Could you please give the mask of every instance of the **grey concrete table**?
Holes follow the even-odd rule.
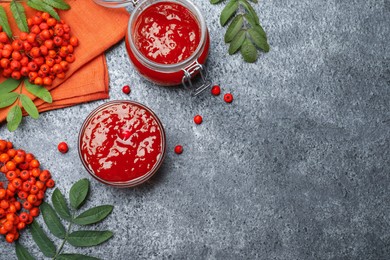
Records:
[[[196,2],[206,17],[212,39],[208,70],[213,81],[221,85],[223,92],[232,92],[236,98],[232,104],[225,104],[221,98],[207,94],[199,98],[193,98],[184,90],[158,87],[140,78],[128,60],[123,41],[107,53],[110,81],[110,99],[130,99],[144,103],[157,113],[165,126],[168,140],[167,155],[161,170],[148,183],[137,188],[121,190],[104,186],[88,176],[79,159],[77,151],[77,137],[80,126],[88,113],[105,101],[94,102],[42,114],[39,120],[25,119],[20,129],[11,134],[1,125],[0,137],[12,140],[16,146],[34,152],[45,167],[51,170],[61,190],[67,192],[76,179],[88,177],[92,182],[92,191],[87,207],[103,203],[116,205],[113,214],[105,221],[92,228],[112,229],[116,234],[109,242],[92,249],[76,249],[66,246],[66,251],[84,253],[108,259],[390,259],[390,206],[389,202],[390,168],[390,0],[321,1],[305,0],[261,1],[256,7],[269,37],[272,52],[262,55],[255,64],[245,64],[239,55],[227,56],[227,47],[223,42],[224,31],[218,24],[218,17],[223,5],[213,6],[207,1]],[[0,239],[0,259],[15,259],[13,248]],[[38,258],[42,257],[26,231],[20,239]],[[56,151],[56,145],[64,139],[70,146],[70,153],[63,155]],[[204,123],[198,126],[193,123],[193,115],[200,113],[204,118]],[[179,156],[173,153],[175,144],[183,144],[185,152]],[[126,84],[133,88],[129,97],[121,93],[121,87]]]

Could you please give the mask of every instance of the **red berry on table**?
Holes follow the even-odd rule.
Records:
[[[176,154],[181,154],[183,151],[183,147],[180,145],[176,145],[174,150]]]
[[[216,85],[214,85],[211,90],[212,95],[216,96],[220,95],[221,89],[220,91],[220,86]]]
[[[199,124],[198,125],[202,123],[203,119],[202,120],[202,116],[198,115],[197,114],[194,118],[194,120],[195,124]]]
[[[126,85],[122,88],[122,92],[126,94],[129,94],[131,91],[130,87],[127,85]]]
[[[226,93],[224,96],[224,101],[227,103],[231,103],[233,100],[233,95],[230,93]]]
[[[64,154],[68,152],[68,147],[67,143],[63,142],[62,142],[58,144],[58,150],[62,153]]]

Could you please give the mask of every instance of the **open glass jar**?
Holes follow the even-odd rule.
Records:
[[[198,95],[206,89],[211,86],[211,82],[207,79],[204,65],[208,55],[210,43],[209,35],[205,20],[197,7],[189,0],[93,0],[97,3],[103,6],[114,8],[126,6],[132,4],[135,6],[130,18],[126,35],[126,48],[130,59],[139,73],[149,80],[157,84],[165,86],[181,85],[192,90],[194,95]],[[184,51],[186,47],[186,54],[183,59],[170,60],[168,52],[178,48],[179,45]],[[188,18],[194,19],[197,30],[195,34],[191,32],[190,37],[181,31],[180,28],[188,28]],[[153,8],[157,8],[159,5],[164,5],[162,16],[157,17],[146,17],[145,13]],[[158,49],[159,60],[155,59],[156,53],[146,52],[143,50],[146,45],[156,49],[163,45],[165,49]],[[201,75],[201,85],[197,87],[193,87],[192,80],[197,75]],[[144,33],[146,29],[150,30],[146,35],[147,43],[140,42],[140,32]],[[171,27],[160,37],[156,40],[155,36],[169,26]],[[152,20],[154,24],[147,28],[141,23]],[[174,24],[161,24],[163,20],[174,20]],[[172,8],[178,8],[175,13],[165,13]],[[182,39],[172,39],[177,35],[184,35]],[[184,13],[189,12],[188,17],[179,17]],[[180,43],[188,45],[183,47]],[[175,57],[182,57],[180,54]],[[191,52],[187,51],[191,48]]]
[[[79,133],[78,144],[78,149],[80,158],[84,166],[90,175],[102,183],[120,188],[125,188],[135,186],[143,183],[153,176],[157,171],[161,165],[164,159],[166,150],[166,141],[165,132],[162,124],[154,112],[147,107],[139,103],[132,101],[109,101],[93,110],[85,120]]]

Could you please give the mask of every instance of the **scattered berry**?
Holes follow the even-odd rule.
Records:
[[[233,100],[233,95],[230,93],[226,93],[224,96],[224,101],[227,103],[231,103]]]
[[[126,86],[123,86],[122,91],[123,93],[128,94],[132,91],[131,90],[129,86],[128,85],[124,85]]]
[[[194,120],[195,124],[199,124],[198,125],[202,123],[203,119],[202,120],[202,116],[198,115],[197,114],[194,118]]]
[[[220,91],[220,86],[216,85],[214,85],[211,90],[212,95],[216,96],[220,95],[221,89]]]
[[[58,150],[62,153],[64,154],[68,152],[68,146],[66,142],[62,142],[58,144]]]
[[[177,147],[176,145],[174,150],[176,154],[182,154],[183,150],[183,147],[181,145],[177,145]]]

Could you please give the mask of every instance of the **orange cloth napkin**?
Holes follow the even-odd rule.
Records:
[[[104,53],[105,51],[124,37],[127,27],[129,17],[129,13],[124,9],[113,9],[105,8],[96,4],[91,0],[68,0],[67,3],[71,5],[71,9],[66,11],[59,11],[60,16],[71,28],[71,33],[79,39],[79,45],[75,50],[74,54],[76,58],[75,62],[69,65],[69,69],[66,73],[66,78],[62,80],[56,78],[49,89],[54,101],[50,104],[36,98],[24,90],[23,93],[32,98],[37,106],[39,111],[44,111],[66,107],[89,101],[108,98],[108,73]],[[6,9],[8,17],[13,32],[16,36],[19,32],[15,23],[9,10],[9,2],[0,4]],[[0,109],[0,122],[5,121],[9,108]],[[26,17],[32,17],[36,11],[26,6]],[[0,77],[0,83],[6,79]]]

